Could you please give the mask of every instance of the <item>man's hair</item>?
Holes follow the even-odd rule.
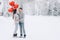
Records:
[[[22,10],[24,9],[22,8],[18,8]]]

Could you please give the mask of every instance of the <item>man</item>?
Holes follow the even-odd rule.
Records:
[[[20,15],[19,19],[20,31],[20,37],[22,37],[24,33],[24,38],[26,37],[24,26],[24,16],[23,9],[21,8],[19,8],[19,17]]]

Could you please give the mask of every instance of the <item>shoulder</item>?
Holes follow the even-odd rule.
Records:
[[[14,14],[14,16],[19,16],[16,14]]]

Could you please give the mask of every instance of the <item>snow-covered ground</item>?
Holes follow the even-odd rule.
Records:
[[[60,17],[58,16],[33,16],[25,15],[25,26],[27,37],[25,38],[15,38],[13,37],[14,27],[15,27],[13,19],[10,17],[2,17],[1,15],[0,20],[0,40],[60,40]],[[18,32],[19,33],[19,29]],[[19,34],[17,35],[19,36]]]

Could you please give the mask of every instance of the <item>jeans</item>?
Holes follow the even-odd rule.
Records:
[[[20,34],[25,34],[24,23],[19,22],[20,30]]]
[[[14,34],[16,34],[16,31],[17,33],[19,23],[15,23],[15,29]]]

